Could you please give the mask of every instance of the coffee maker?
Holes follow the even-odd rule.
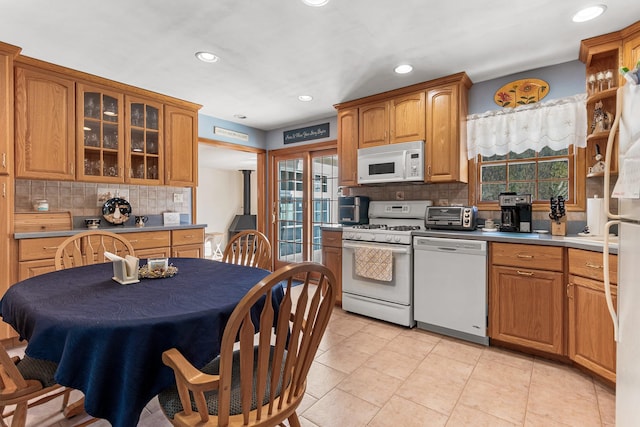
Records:
[[[532,198],[531,194],[521,194],[519,195],[514,192],[506,192],[499,195],[499,203],[501,210],[501,223],[499,227],[500,231],[511,232],[532,232]]]

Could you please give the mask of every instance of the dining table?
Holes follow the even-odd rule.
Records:
[[[83,391],[85,412],[95,417],[106,419],[115,427],[131,427],[137,425],[142,410],[152,398],[175,381],[173,371],[163,364],[161,357],[164,351],[175,347],[197,367],[201,367],[218,355],[225,325],[233,310],[244,295],[270,272],[262,269],[199,258],[170,258],[169,263],[178,269],[174,277],[141,279],[139,283],[123,285],[113,280],[113,263],[103,263],[51,272],[24,280],[10,287],[0,301],[0,313],[4,321],[11,325],[27,343],[25,353],[31,357],[53,361],[58,364],[54,378],[59,384]],[[272,295],[276,307],[285,294],[280,285]],[[255,320],[259,309],[258,304],[255,308]]]

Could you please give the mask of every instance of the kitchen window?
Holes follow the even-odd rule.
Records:
[[[575,159],[573,147],[558,150],[554,150],[545,146],[541,151],[535,151],[530,149],[518,154],[510,151],[507,155],[478,156],[477,168],[478,174],[478,204],[498,202],[499,193],[509,191],[532,195],[533,202],[542,202],[547,203],[551,197],[563,196],[568,203],[575,203]]]
[[[514,192],[522,194],[531,194],[535,209],[545,209],[551,197],[563,196],[569,209],[583,210],[585,206],[585,155],[587,122],[586,118],[585,93],[546,102],[522,106],[512,109],[497,110],[467,116],[468,157],[470,161],[470,200],[481,208],[498,209],[498,195],[502,192]]]

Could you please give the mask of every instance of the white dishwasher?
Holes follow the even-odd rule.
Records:
[[[413,244],[414,250],[414,317],[419,328],[485,345],[489,344],[487,333],[487,247],[486,241],[414,236]]]

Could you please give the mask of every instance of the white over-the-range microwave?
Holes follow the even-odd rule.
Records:
[[[358,184],[399,182],[412,181],[424,181],[424,141],[414,141],[403,143],[389,144],[367,148],[358,149],[357,167],[358,167]]]

